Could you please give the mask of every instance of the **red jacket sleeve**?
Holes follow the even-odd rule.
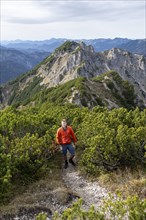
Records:
[[[57,144],[61,144],[61,142],[60,137],[61,139],[60,134],[60,129],[58,129],[56,135],[56,140]]]
[[[70,133],[72,138],[74,142],[77,142],[77,140],[74,133],[73,129],[70,127]]]

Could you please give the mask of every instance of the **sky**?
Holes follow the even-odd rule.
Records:
[[[57,0],[0,0],[1,20],[1,33],[0,35],[1,41],[6,40],[14,40],[18,39],[27,40],[43,40],[53,38],[84,39],[111,38],[119,37],[133,39],[142,39],[146,38],[146,0],[98,0],[63,0],[65,1]]]

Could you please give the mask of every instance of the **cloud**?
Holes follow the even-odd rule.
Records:
[[[123,20],[128,19],[140,19],[142,14],[144,14],[144,1],[103,1],[76,1],[78,0],[70,1],[55,1],[45,0],[35,1],[37,0],[29,1],[22,1],[14,0],[16,1],[11,0],[7,1],[5,0],[5,5],[3,0],[3,8],[2,19],[7,22],[11,23],[26,24],[43,24],[55,22],[76,22],[93,21],[95,20],[100,21],[107,20],[108,22],[123,19]]]
[[[112,37],[145,38],[145,19],[146,13],[145,4],[145,0],[93,0],[63,0],[19,0],[1,0],[1,39],[47,39],[53,37],[76,38],[89,38]]]
[[[131,15],[137,17],[138,14],[139,16],[142,11],[143,13],[145,9],[144,4],[145,1],[117,1],[119,0],[113,1],[115,0],[109,1],[104,0],[100,1],[94,1],[90,0],[86,1],[53,1],[53,2],[41,0],[42,1],[36,1],[35,4],[42,8],[44,10],[52,11],[54,12],[53,16],[56,21],[60,20],[61,19],[64,21],[68,21],[72,20],[73,17],[74,21],[87,20],[93,20],[98,19],[102,20],[103,19],[108,20],[106,19],[111,20],[115,19],[116,20],[120,18],[120,17],[116,15],[126,15],[130,18]]]

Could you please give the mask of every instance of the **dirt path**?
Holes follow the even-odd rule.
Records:
[[[84,209],[88,209],[91,205],[94,205],[95,208],[97,208],[102,205],[102,203],[103,199],[108,197],[108,192],[97,183],[99,182],[90,182],[82,176],[80,176],[79,171],[77,171],[72,165],[68,165],[70,166],[65,170],[63,170],[63,179],[66,185],[72,192],[78,196],[83,199],[83,207]]]
[[[35,183],[21,196],[15,199],[12,203],[17,204],[19,211],[15,214],[7,214],[0,219],[5,220],[35,220],[35,217],[38,213],[43,212],[47,213],[48,219],[46,220],[50,220],[53,213],[56,211],[61,214],[67,208],[72,206],[73,202],[74,202],[79,198],[83,198],[83,204],[82,209],[88,210],[91,205],[98,209],[102,204],[103,198],[107,198],[108,194],[106,190],[99,186],[98,182],[90,182],[78,173],[80,172],[75,168],[70,163],[69,166],[66,170],[62,168],[61,171],[59,168],[58,172],[60,173],[54,183],[52,178],[51,180],[53,174],[50,174],[49,179],[45,180],[41,180]],[[57,184],[53,188],[50,184]],[[26,200],[25,204],[23,204],[23,200]]]

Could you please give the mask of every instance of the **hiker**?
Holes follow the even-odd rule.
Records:
[[[61,122],[61,127],[57,130],[56,139],[57,143],[62,146],[62,152],[64,156],[64,162],[65,160],[64,168],[66,169],[68,166],[67,155],[67,151],[69,151],[71,155],[70,156],[69,163],[71,163],[74,167],[75,165],[75,161],[74,163],[73,159],[75,155],[75,151],[74,147],[72,143],[73,142],[75,143],[77,141],[75,136],[74,133],[73,128],[72,130],[71,126],[68,126],[67,123],[66,119],[63,119]]]

